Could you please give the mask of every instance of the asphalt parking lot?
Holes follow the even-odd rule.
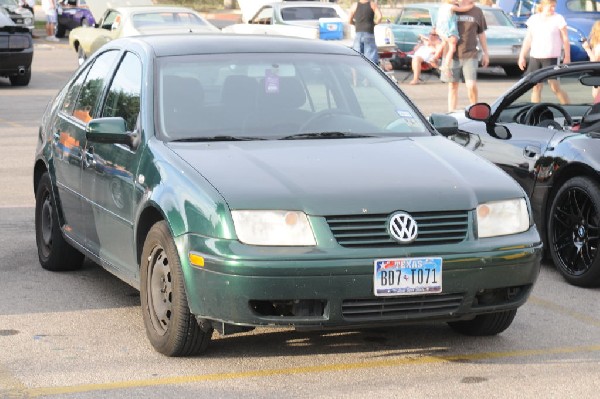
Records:
[[[215,334],[207,356],[194,358],[165,358],[154,351],[145,337],[137,291],[88,261],[79,272],[51,273],[41,269],[37,260],[33,219],[32,167],[39,122],[46,106],[78,66],[75,52],[68,49],[65,39],[56,44],[37,39],[30,87],[12,88],[6,79],[0,79],[0,219],[0,398],[162,398],[166,397],[275,398],[433,397],[437,396],[469,398],[597,397],[600,389],[600,289],[584,289],[567,285],[549,264],[543,264],[533,295],[507,331],[496,337],[466,337],[456,334],[444,324],[423,324],[377,330],[322,332],[298,332],[288,329],[265,329],[224,337]],[[400,85],[425,114],[446,111],[446,87],[433,78],[420,86]],[[480,74],[480,101],[491,101],[515,82],[494,69]],[[459,106],[465,106],[466,93],[461,85]],[[398,72],[397,79],[402,80],[405,72]]]

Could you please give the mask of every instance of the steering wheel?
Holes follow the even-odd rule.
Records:
[[[338,115],[349,115],[348,113],[338,109],[326,109],[321,111],[320,111],[315,114],[311,117],[298,128],[298,132],[300,133],[311,132],[307,129],[317,122],[322,121],[328,118],[332,118]]]
[[[524,124],[525,124],[524,116],[529,110],[533,105],[534,104],[525,106],[518,111],[512,118],[515,123]]]
[[[528,125],[535,126],[539,126],[546,127],[551,126],[543,121],[536,121],[536,119],[543,110],[548,110],[553,108],[560,112],[564,116],[565,120],[567,126],[572,126],[573,122],[571,117],[565,109],[561,106],[557,104],[549,103],[539,103],[531,107],[527,112],[524,119],[524,123]],[[551,125],[555,127],[558,126],[562,130],[562,126],[556,122],[556,125]]]

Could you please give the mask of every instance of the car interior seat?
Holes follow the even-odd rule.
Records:
[[[596,131],[600,132],[600,102],[599,102],[592,105],[590,109],[584,114],[579,125],[578,132],[587,132]]]
[[[163,96],[162,100],[164,115],[164,123],[163,125],[165,134],[171,138],[180,138],[189,136],[200,129],[201,125],[199,115],[204,99],[204,91],[201,83],[195,78],[172,75],[166,75],[163,80]]]
[[[307,93],[301,81],[295,77],[278,77],[274,79],[261,79],[259,82],[259,103],[260,111],[258,115],[269,123],[261,127],[267,131],[274,133],[295,133],[300,126],[311,116],[311,112],[300,109],[307,101]]]
[[[221,126],[224,130],[232,129],[244,131],[248,117],[255,112],[258,92],[258,84],[257,79],[243,75],[230,75],[224,79],[221,95],[221,109],[219,117]]]

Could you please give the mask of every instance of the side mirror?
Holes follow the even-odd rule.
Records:
[[[442,135],[447,137],[458,133],[458,123],[457,119],[452,116],[444,114],[434,114],[429,117],[429,121],[435,128]]]
[[[478,121],[486,121],[491,114],[491,108],[488,104],[484,103],[478,103],[468,106],[465,110],[465,116],[470,119]]]
[[[106,117],[104,118],[93,119],[87,124],[86,133],[86,139],[89,141],[98,143],[119,144],[127,145],[131,148],[133,148],[136,135],[127,132],[125,119],[118,117]]]

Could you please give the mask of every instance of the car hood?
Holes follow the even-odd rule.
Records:
[[[189,24],[191,25],[157,25],[137,28],[136,30],[140,35],[151,34],[165,34],[188,33],[208,33],[221,32],[218,28],[208,25],[204,26],[195,25]]]
[[[441,136],[412,138],[359,139],[198,143],[171,143],[167,145],[219,191],[231,209],[270,209],[301,210],[313,215],[372,213],[388,213],[395,210],[403,210],[412,212],[442,210],[473,210],[479,203],[501,198],[516,198],[525,196],[519,186],[506,174],[494,165]]]
[[[520,29],[511,27],[499,26],[489,26],[487,30],[485,31],[486,35],[486,39],[496,41],[516,42],[521,43],[524,39],[526,35],[526,29]]]
[[[154,4],[152,0],[86,0],[86,4],[87,4],[94,18],[97,22],[101,19],[104,13],[108,8],[112,8],[126,6],[150,6]]]

